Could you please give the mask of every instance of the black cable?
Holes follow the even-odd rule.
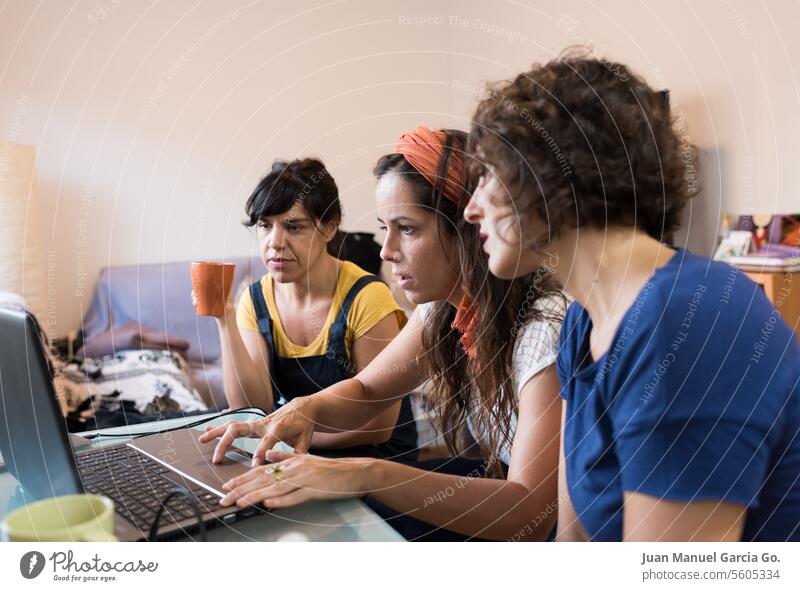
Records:
[[[91,440],[101,437],[126,437],[135,438],[150,435],[166,433],[187,428],[192,428],[222,417],[235,414],[255,414],[263,418],[268,415],[262,409],[255,407],[249,407],[247,409],[227,411],[202,420],[171,428],[158,431],[154,431],[139,433],[122,433],[118,434],[94,433],[87,435],[80,435],[80,437]]]
[[[206,526],[198,507],[196,499],[186,488],[180,487],[176,487],[172,492],[167,495],[161,503],[150,529],[148,537],[148,541],[153,542],[157,541],[157,535],[160,518],[164,510],[171,499],[177,496],[183,496],[187,498],[194,512],[197,519],[200,532],[200,538],[202,542],[207,541],[207,537]]]

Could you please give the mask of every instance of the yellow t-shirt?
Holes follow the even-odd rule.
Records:
[[[272,277],[267,273],[259,280],[273,325],[273,340],[277,355],[290,358],[324,355],[328,351],[329,330],[339,313],[342,303],[357,280],[369,273],[350,261],[342,261],[335,294],[323,328],[312,342],[306,346],[300,346],[289,340],[282,325],[274,298]],[[388,287],[382,282],[373,282],[363,287],[355,298],[348,314],[345,341],[348,356],[350,356],[353,342],[371,330],[377,323],[390,314],[394,313],[401,328],[406,324],[405,314],[395,301]],[[242,295],[237,308],[237,325],[245,329],[258,331],[257,319],[249,288]]]

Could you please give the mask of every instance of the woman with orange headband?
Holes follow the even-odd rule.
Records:
[[[387,231],[381,256],[391,264],[399,285],[417,308],[403,331],[359,374],[313,395],[296,399],[264,420],[232,423],[208,430],[201,438],[204,443],[220,437],[213,461],[219,460],[236,437],[262,437],[253,462],[271,462],[227,483],[224,504],[262,504],[267,508],[285,507],[315,498],[368,497],[368,502],[409,540],[459,540],[477,538],[500,540],[547,540],[555,525],[560,411],[559,386],[554,367],[559,329],[567,301],[546,271],[511,281],[497,279],[489,273],[478,230],[466,223],[462,215],[470,193],[465,177],[464,147],[467,134],[452,130],[433,131],[420,127],[400,137],[394,152],[381,158],[375,169],[378,219]],[[339,460],[269,451],[280,440],[294,446],[296,452],[307,451],[314,431],[332,432],[356,428],[426,382],[437,422],[451,452],[451,457],[417,462],[399,462],[354,458]]]

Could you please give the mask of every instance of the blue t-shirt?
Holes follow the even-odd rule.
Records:
[[[680,249],[644,286],[619,325],[609,350],[599,360],[592,360],[589,342],[592,324],[587,312],[577,301],[570,306],[563,324],[557,367],[567,405],[564,439],[567,481],[571,500],[582,525],[592,539],[606,541],[623,539],[623,492],[638,492],[674,501],[722,500],[748,506],[742,540],[800,540],[800,350],[796,336],[756,284],[735,268]],[[776,304],[783,303],[779,292]]]

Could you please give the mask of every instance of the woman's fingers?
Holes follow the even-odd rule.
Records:
[[[258,427],[254,422],[240,422],[236,421],[229,424],[222,434],[216,447],[212,459],[213,464],[221,462],[227,451],[232,445],[235,439],[242,437],[251,437],[255,435]],[[208,436],[212,431],[210,431],[203,435]]]
[[[297,485],[292,483],[290,479],[278,481],[272,480],[269,482],[265,482],[261,479],[257,479],[250,483],[233,490],[223,499],[223,503],[229,504],[234,502],[239,506],[256,505],[262,503],[265,499],[282,496],[288,494],[297,489]],[[266,478],[271,479],[271,475]]]
[[[310,457],[305,455],[301,456],[283,452],[273,452],[281,457],[280,463],[273,463],[267,466],[258,466],[253,468],[246,473],[229,480],[222,485],[223,491],[232,491],[242,486],[253,482],[266,480],[267,484],[278,482],[285,480],[291,475],[299,476],[304,474],[305,466],[303,460]],[[285,462],[282,460],[291,460]]]
[[[297,487],[288,477],[277,481],[274,474],[269,471],[271,467],[259,467],[255,469],[260,473],[248,481],[244,481],[233,487],[221,501],[222,506],[233,504],[235,502],[241,505],[258,503],[258,500],[254,501],[247,496],[259,491],[272,496],[285,494]]]
[[[268,450],[266,453],[266,457],[265,459],[269,462],[280,462],[291,458],[297,455],[289,452],[274,450]]]
[[[198,440],[202,443],[206,443],[211,441],[223,435],[228,426],[230,425],[231,421],[230,421],[218,426],[207,426],[205,432],[199,436]]]
[[[229,492],[220,503],[224,505],[236,504],[242,506],[262,504],[268,508],[289,507],[312,499],[325,498],[338,498],[355,496],[354,492],[342,492],[351,490],[351,484],[337,480],[341,474],[340,465],[337,461],[318,458],[313,456],[274,451],[269,453],[269,457],[280,461],[267,467],[260,466],[239,477],[229,480],[222,488]]]
[[[314,492],[307,488],[297,488],[287,494],[265,498],[262,502],[265,508],[275,509],[289,507],[305,502],[314,498]]]
[[[271,483],[275,482],[273,475],[267,473],[268,468],[262,467],[257,467],[240,476],[230,480],[223,484],[222,489],[227,492],[226,496],[219,502],[223,505],[229,505],[245,494],[257,489],[267,486]]]
[[[310,446],[314,430],[314,425],[307,417],[297,411],[299,401],[295,399],[269,416],[258,421],[260,429],[259,436],[263,437],[259,443],[253,456],[253,466],[264,464],[266,455],[278,442],[283,442],[292,447],[299,452],[306,452]]]
[[[250,482],[263,476],[265,468],[263,467],[256,467],[237,477],[231,479],[222,484],[222,490],[228,492],[242,485]]]
[[[276,432],[276,427],[280,427],[280,423],[267,426],[266,433],[262,438],[257,447],[253,455],[253,465],[263,465],[266,461],[266,455],[278,442],[282,441]]]
[[[299,490],[296,486],[283,481],[280,488],[277,486],[272,486],[262,487],[247,494],[237,500],[236,503],[239,507],[245,507],[248,505],[257,505],[261,503],[265,503],[270,499],[282,497],[292,493],[292,491]]]
[[[312,428],[305,430],[301,432],[294,443],[293,447],[296,453],[303,454],[307,452],[310,448],[313,435],[314,431]]]

